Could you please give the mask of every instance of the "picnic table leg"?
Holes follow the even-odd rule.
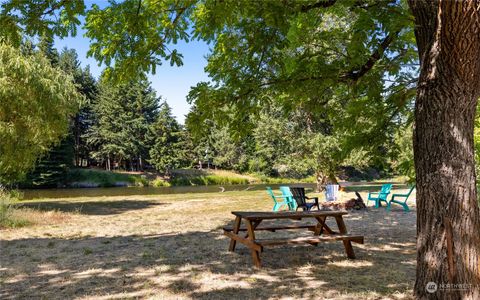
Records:
[[[252,223],[253,229],[254,231],[262,221],[263,220],[258,220],[260,221],[256,221]],[[244,237],[244,238],[248,238],[249,236],[248,231],[247,231]]]
[[[245,220],[246,222],[248,235],[248,239],[252,241],[254,244],[255,240],[254,227],[251,222],[250,220]],[[256,250],[251,248],[251,252],[253,260],[254,263],[256,267],[260,268],[261,266],[261,262],[259,254],[260,253]]]
[[[353,248],[350,240],[343,240],[344,248],[345,246],[345,251],[347,255],[348,258],[355,259],[355,256]],[[347,234],[347,230],[342,216],[341,215],[335,217],[337,225],[341,234]]]
[[[314,232],[314,236],[318,236],[323,233],[324,226],[326,226],[325,221],[326,217],[317,217],[314,219],[316,219],[318,223],[317,224],[315,227]],[[318,246],[319,243],[317,242],[312,242],[308,244],[310,244],[314,246]]]
[[[238,234],[240,228],[241,222],[241,217],[239,216],[237,216],[234,223],[233,232],[234,234]],[[235,249],[236,244],[236,240],[235,240],[232,238],[230,242],[229,248],[230,249],[228,250],[233,252]]]
[[[314,235],[318,236],[324,232],[324,230],[329,234],[335,234],[335,233],[326,223],[326,216],[324,217],[316,217],[316,219],[318,223],[316,227],[315,228]]]

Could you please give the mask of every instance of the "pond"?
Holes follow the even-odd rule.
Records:
[[[30,189],[22,190],[24,200],[40,199],[49,198],[51,199],[56,198],[89,197],[114,196],[150,195],[176,194],[191,193],[212,193],[225,191],[244,191],[265,190],[267,186],[276,189],[283,184],[255,184],[253,185],[229,185],[189,186],[163,187],[121,187],[99,188],[70,188],[48,189]],[[340,184],[345,187],[345,191],[374,191],[379,189],[382,182],[341,182]],[[314,190],[317,185],[313,183],[300,183],[296,184],[287,184],[290,186],[302,186],[308,189]],[[394,188],[403,188],[403,185],[395,183]]]

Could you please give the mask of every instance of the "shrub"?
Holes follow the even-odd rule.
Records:
[[[168,182],[160,178],[157,178],[151,182],[151,185],[154,187],[169,187],[171,184]]]
[[[29,224],[29,221],[23,218],[19,218],[15,213],[15,205],[19,197],[19,193],[16,191],[12,191],[8,190],[1,186],[0,187],[0,228],[8,227],[13,228],[17,227],[21,227]]]

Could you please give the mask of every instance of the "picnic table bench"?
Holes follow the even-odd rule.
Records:
[[[229,251],[235,251],[236,242],[240,242],[250,249],[254,265],[257,267],[261,267],[260,253],[263,252],[263,247],[287,244],[307,244],[316,245],[320,242],[339,240],[343,241],[346,254],[348,258],[354,259],[355,256],[351,242],[363,244],[365,238],[360,235],[348,235],[343,216],[349,213],[342,211],[311,211],[289,212],[265,212],[243,211],[234,211],[235,219],[233,226],[225,226],[223,229],[226,236],[230,237]],[[263,239],[257,239],[255,235],[255,231],[269,231],[274,232],[278,230],[290,230],[293,229],[306,229],[313,232],[312,236],[289,238]],[[316,220],[308,224],[287,224],[259,225],[265,220],[275,220],[282,219],[301,220],[305,218]],[[325,222],[328,217],[335,218],[338,228],[338,232],[331,229]],[[242,227],[242,219],[246,225]],[[239,232],[246,232],[243,236]]]

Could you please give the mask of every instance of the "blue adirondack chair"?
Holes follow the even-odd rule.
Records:
[[[289,210],[291,210],[295,211],[297,207],[296,201],[294,199],[293,195],[288,186],[282,186],[279,188],[282,193],[283,196],[285,196],[285,199],[289,208]]]
[[[368,206],[369,201],[374,201],[375,203],[375,208],[377,208],[381,206],[381,201],[386,202],[384,203],[388,205],[387,198],[392,188],[393,184],[383,184],[381,188],[380,192],[370,192],[368,195],[367,204]]]
[[[403,207],[404,211],[408,211],[410,210],[406,202],[411,194],[415,188],[415,185],[413,185],[410,189],[408,193],[404,194],[393,194],[391,200],[388,202],[387,207],[387,211],[390,211],[391,207],[391,203],[395,203],[400,205]],[[404,198],[404,200],[398,200],[395,198]]]
[[[272,198],[274,202],[273,211],[279,211],[282,206],[287,206],[289,209],[289,206],[285,196],[283,195],[275,195],[273,191],[270,187],[267,187],[267,192]]]

